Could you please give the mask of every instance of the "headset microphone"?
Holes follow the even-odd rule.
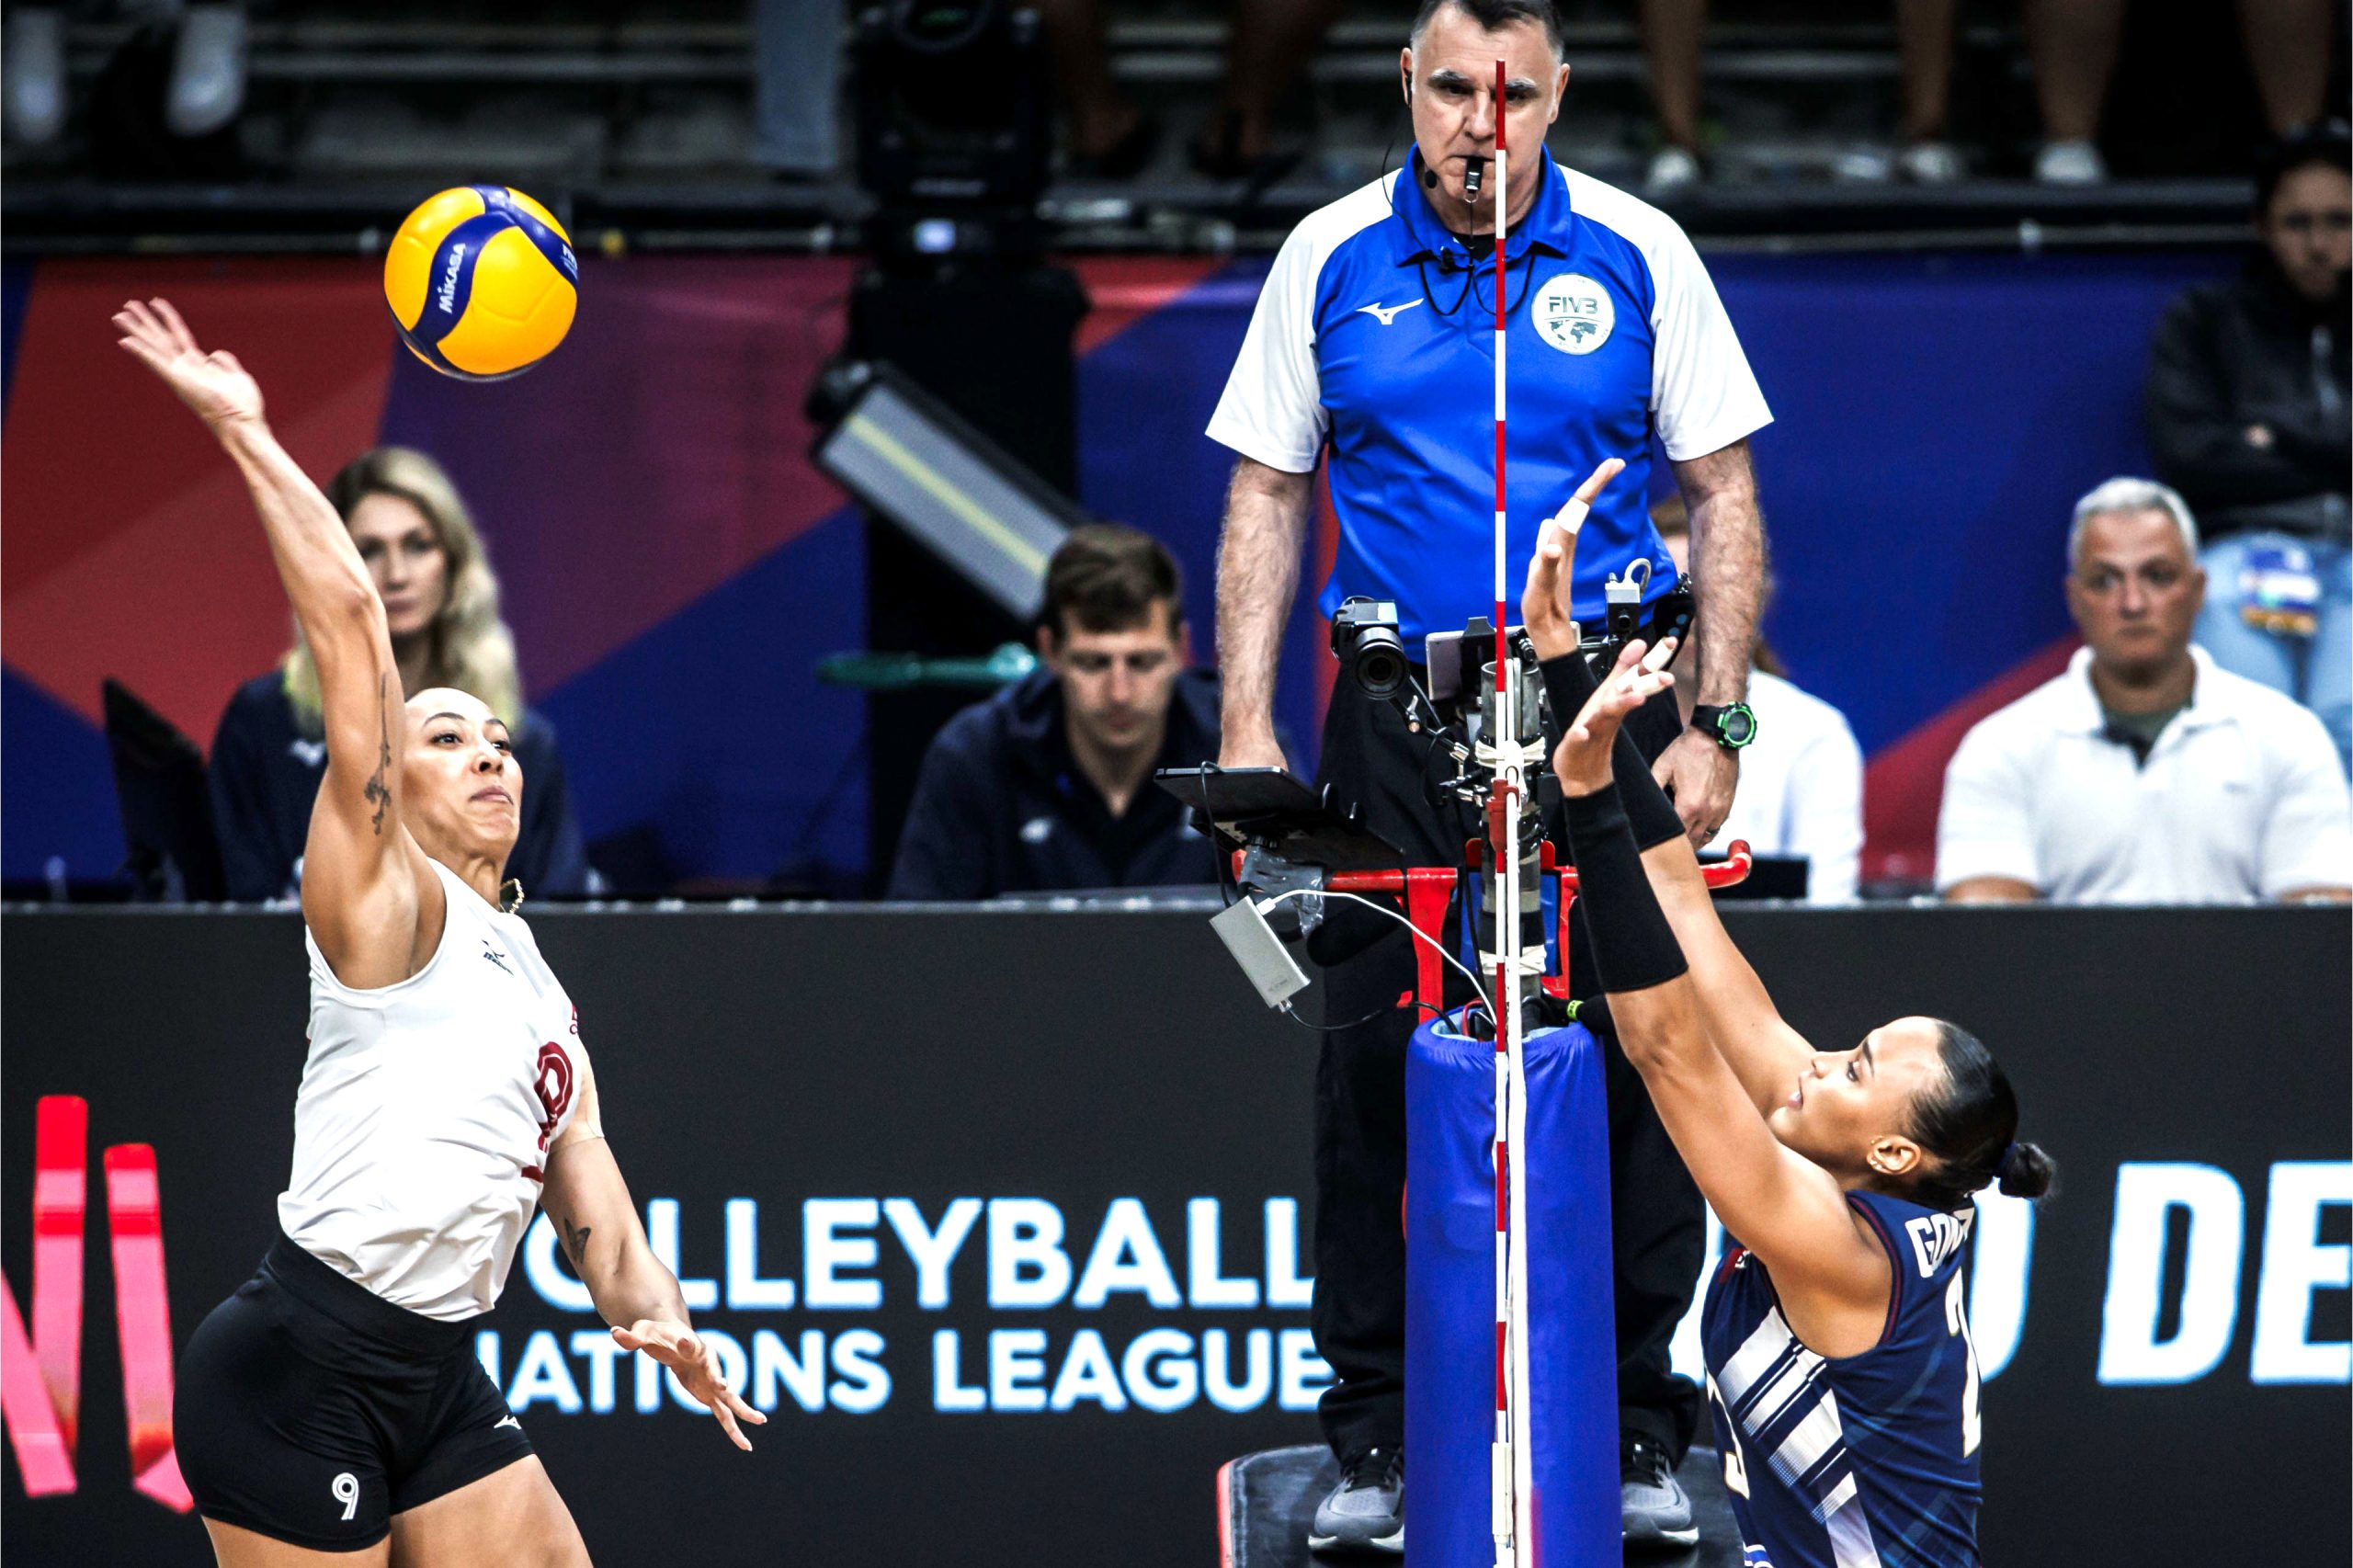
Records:
[[[1438,178],[1434,170],[1425,167],[1422,173],[1422,182],[1426,188],[1435,189],[1438,184]]]

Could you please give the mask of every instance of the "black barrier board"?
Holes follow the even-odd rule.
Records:
[[[1312,1402],[1324,1373],[1308,1341],[1309,1112],[1317,1037],[1260,1009],[1198,914],[835,911],[546,914],[533,926],[578,1004],[617,1154],[650,1223],[772,1416],[747,1457],[617,1355],[542,1233],[524,1248],[483,1349],[600,1562],[1200,1565],[1214,1560],[1216,1470],[1237,1454],[1316,1440]],[[1982,1359],[1989,1563],[2345,1561],[2347,1543],[2348,919],[2342,911],[1757,910],[1727,915],[1794,1024],[1835,1050],[1899,1012],[1943,1013],[1976,1029],[2002,1057],[2064,1185],[2030,1225],[1988,1214],[1972,1301]],[[209,1562],[199,1523],[131,1491],[102,1157],[109,1146],[153,1146],[176,1343],[248,1273],[268,1239],[289,1159],[306,995],[299,924],[287,915],[67,910],[0,919],[0,1254],[13,1306],[30,1322],[34,1123],[45,1096],[89,1102],[86,1228],[74,1490],[29,1498],[13,1447],[0,1499],[0,1548],[12,1564]]]

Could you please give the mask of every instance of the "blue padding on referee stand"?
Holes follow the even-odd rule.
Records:
[[[1495,1426],[1494,1046],[1457,1035],[1449,1020],[1430,1020],[1414,1035],[1407,1063],[1406,1528],[1408,1559],[1415,1568],[1488,1568],[1492,1563],[1490,1448]],[[1582,1026],[1533,1032],[1524,1051],[1529,1103],[1522,1169],[1527,1187],[1530,1409],[1537,1542],[1522,1544],[1520,1562],[1548,1568],[1597,1568],[1621,1561],[1607,1131],[1601,1047]]]

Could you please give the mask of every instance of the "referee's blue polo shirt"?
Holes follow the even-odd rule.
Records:
[[[1309,473],[1328,442],[1330,488],[1340,530],[1335,567],[1319,601],[1327,617],[1350,595],[1395,601],[1409,640],[1493,612],[1493,239],[1470,256],[1428,203],[1416,151],[1406,166],[1308,216],[1281,246],[1207,435],[1275,470]],[[1768,424],[1771,416],[1712,284],[1686,235],[1665,213],[1614,187],[1554,164],[1545,153],[1538,199],[1508,236],[1507,542],[1513,604],[1540,527],[1606,457],[1629,464],[1596,507],[1580,538],[1574,589],[1578,617],[1599,615],[1604,578],[1643,555],[1653,562],[1650,597],[1667,591],[1675,572],[1647,513],[1652,431],[1675,461],[1716,452]]]

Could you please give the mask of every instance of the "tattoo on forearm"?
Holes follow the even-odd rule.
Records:
[[[558,1222],[565,1252],[576,1274],[583,1269],[585,1252],[593,1229],[585,1225],[575,1226],[567,1220],[559,1219]]]
[[[372,831],[380,837],[390,798],[388,774],[392,756],[389,742],[390,676],[385,676],[380,689],[380,752],[377,768],[363,789],[363,800],[376,808],[371,822]]]

